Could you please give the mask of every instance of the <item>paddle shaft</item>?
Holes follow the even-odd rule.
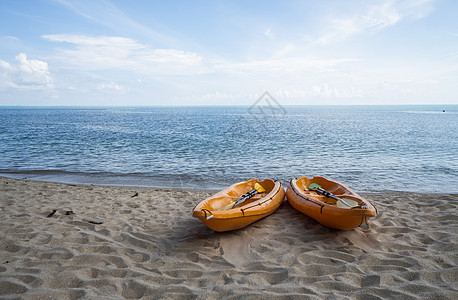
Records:
[[[234,208],[237,205],[252,197],[257,193],[258,193],[258,190],[255,189],[243,195],[233,202],[219,209],[218,210],[218,211],[230,209]]]
[[[328,197],[332,198],[336,200],[342,200],[333,194],[327,191],[320,187],[315,189],[316,190],[317,190],[325,196]]]
[[[347,206],[350,207],[352,207],[352,205],[348,204],[345,200],[340,198],[329,192],[320,187],[314,189],[317,190],[323,194],[324,196],[329,197],[342,202],[343,203]]]
[[[244,202],[245,200],[249,199],[255,195],[258,191],[255,189],[243,195],[235,201],[233,207],[234,207],[240,203]]]

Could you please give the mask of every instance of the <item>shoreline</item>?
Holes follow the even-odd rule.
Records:
[[[220,190],[224,188],[223,185],[221,188],[217,187],[170,187],[159,184],[138,184],[138,182],[130,184],[126,184],[135,180],[130,180],[119,181],[117,184],[115,180],[111,181],[109,180],[105,183],[96,180],[90,181],[96,177],[81,175],[61,176],[31,175],[28,173],[15,173],[9,174],[0,172],[0,179],[25,180],[35,182],[41,182],[82,186],[98,186],[113,187],[136,188],[152,189],[175,190],[212,192]],[[70,180],[72,179],[79,178],[81,180]],[[63,179],[68,176],[70,179]],[[145,182],[148,181],[144,179]]]
[[[151,188],[67,184],[15,179],[0,177],[0,298],[137,298],[144,297],[213,299],[243,297],[258,299],[269,297],[292,297],[353,299],[371,296],[375,298],[427,298],[456,299],[458,292],[456,285],[458,274],[457,260],[458,248],[458,195],[446,194],[425,194],[402,192],[360,193],[378,207],[379,215],[371,221],[369,230],[336,231],[326,228],[295,210],[285,201],[275,213],[240,230],[222,233],[214,232],[191,216],[192,207],[213,192]]]
[[[201,187],[180,187],[166,186],[158,184],[157,185],[151,184],[152,185],[140,184],[126,184],[125,182],[121,182],[118,184],[113,181],[109,181],[106,183],[88,181],[92,178],[95,178],[90,176],[82,176],[82,178],[87,178],[88,180],[77,181],[59,180],[54,177],[50,179],[34,176],[29,177],[23,175],[31,175],[26,173],[13,173],[18,176],[9,176],[9,173],[0,173],[0,179],[22,180],[34,182],[52,183],[61,184],[81,186],[96,186],[129,188],[156,189],[167,190],[174,191],[172,190],[202,192],[211,192],[215,193],[236,182],[229,183],[225,185],[209,187],[205,186]],[[388,189],[384,190],[362,191],[357,190],[356,188],[346,184],[346,185],[359,194],[363,196],[366,194],[393,193],[401,193],[427,195],[458,195],[458,192],[418,192],[398,190],[390,190]],[[288,188],[289,180],[287,181],[280,181],[285,189]]]

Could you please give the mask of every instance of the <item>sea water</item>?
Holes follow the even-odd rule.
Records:
[[[74,183],[206,189],[216,189],[251,178],[273,178],[287,184],[291,178],[303,176],[325,176],[339,181],[360,192],[389,190],[434,193],[458,193],[458,106],[282,106],[272,107],[259,104],[254,106],[218,107],[44,107],[35,108],[0,107],[0,175],[17,178]]]

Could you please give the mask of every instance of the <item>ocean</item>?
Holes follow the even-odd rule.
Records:
[[[341,182],[358,192],[399,191],[430,193],[458,193],[458,105],[408,106],[284,106],[256,102],[253,106],[202,107],[0,107],[0,175],[8,177],[71,183],[200,189],[217,189],[252,178],[273,178],[287,184],[291,178],[303,176],[325,176]]]

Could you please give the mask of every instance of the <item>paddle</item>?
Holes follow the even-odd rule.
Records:
[[[328,191],[324,190],[320,185],[316,183],[313,183],[308,186],[308,189],[317,191],[324,195],[324,196],[332,198],[336,200],[337,200],[336,205],[340,208],[352,208],[357,207],[359,206],[358,202],[350,199],[343,199],[336,196]]]
[[[220,211],[225,210],[233,208],[237,205],[249,199],[255,195],[255,194],[264,192],[266,190],[258,183],[255,184],[255,189],[243,195],[239,198],[233,202],[217,210]]]

